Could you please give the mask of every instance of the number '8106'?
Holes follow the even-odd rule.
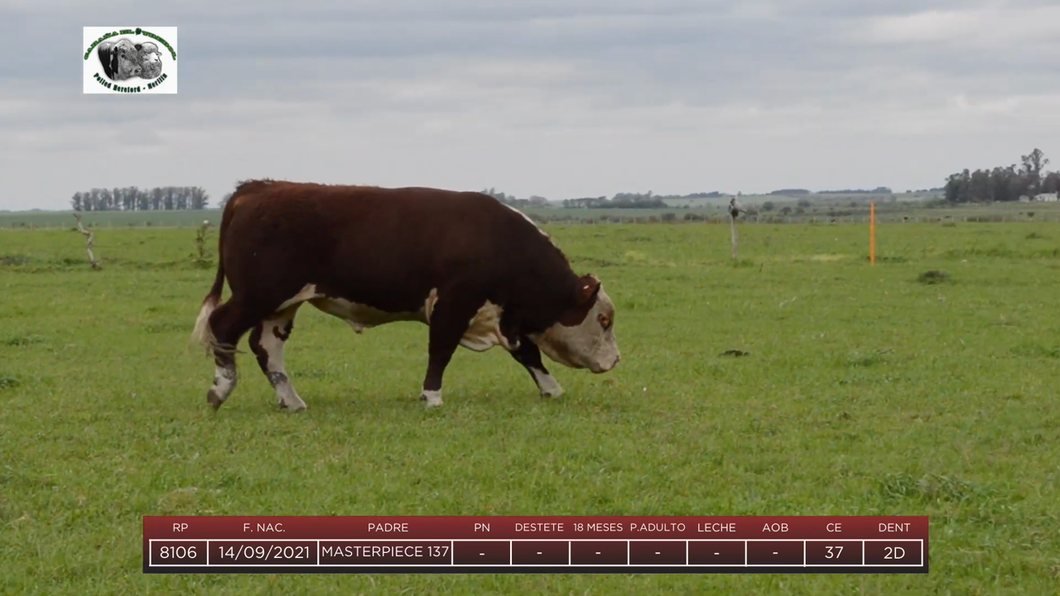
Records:
[[[177,546],[160,546],[159,559],[176,559],[195,558],[197,555],[196,546],[192,545],[193,546],[175,545]]]

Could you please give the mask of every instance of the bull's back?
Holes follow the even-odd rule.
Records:
[[[231,197],[231,217],[224,232],[224,260],[233,292],[245,289],[272,295],[273,301],[298,292],[307,284],[315,284],[348,299],[392,310],[420,304],[426,294],[456,278],[491,277],[500,268],[497,260],[512,252],[503,246],[522,223],[518,216],[487,195],[422,188],[393,189],[272,182],[261,183]]]

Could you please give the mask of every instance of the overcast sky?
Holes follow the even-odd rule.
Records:
[[[0,0],[0,209],[67,208],[72,193],[94,187],[204,186],[216,203],[238,180],[259,177],[389,186],[424,185],[473,191],[491,186],[522,198],[535,194],[557,199],[632,191],[679,194],[715,190],[750,193],[794,186],[813,189],[888,186],[898,191],[939,186],[953,170],[1010,164],[1037,146],[1060,165],[1060,12],[1055,1],[809,0],[372,0],[146,1]],[[82,95],[82,26],[179,26],[179,93],[175,95]]]

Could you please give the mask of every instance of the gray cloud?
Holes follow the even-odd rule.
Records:
[[[154,7],[150,23],[127,22],[141,4],[118,0],[103,5],[74,0],[8,1],[0,11],[0,39],[10,60],[0,62],[0,176],[16,189],[0,200],[0,208],[61,207],[73,191],[96,186],[200,184],[219,197],[239,178],[262,176],[385,184],[428,184],[464,188],[496,187],[525,196],[534,193],[556,198],[650,189],[664,193],[715,189],[765,191],[784,186],[830,187],[890,185],[900,189],[938,185],[950,170],[1012,162],[1035,145],[1050,153],[1060,93],[1060,40],[1052,30],[1060,11],[1048,1],[994,2],[899,0],[802,0],[729,2],[694,0],[526,0],[515,2],[400,0],[335,1],[219,3],[196,0]],[[83,24],[179,25],[180,93],[176,96],[124,97],[82,95],[75,51]],[[109,166],[117,159],[151,155],[150,166],[132,171]],[[90,148],[108,146],[107,158]]]

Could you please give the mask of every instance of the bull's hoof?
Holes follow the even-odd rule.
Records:
[[[541,398],[557,398],[563,396],[563,390],[559,388],[553,389],[541,391]]]
[[[219,409],[225,400],[221,398],[219,394],[213,389],[210,389],[207,393],[207,403],[216,410]]]
[[[426,406],[429,408],[439,407],[443,405],[442,397],[438,394],[433,392],[426,392],[421,395],[420,400],[426,402]]]

